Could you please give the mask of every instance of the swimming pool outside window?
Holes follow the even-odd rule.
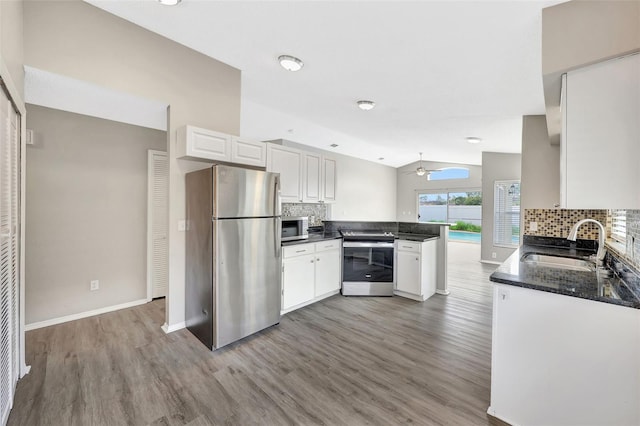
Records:
[[[479,242],[480,238],[482,209],[482,192],[478,189],[471,189],[467,190],[449,190],[428,192],[422,191],[418,193],[418,202],[419,222],[435,222],[452,223],[453,225],[449,234],[450,240],[473,242]]]

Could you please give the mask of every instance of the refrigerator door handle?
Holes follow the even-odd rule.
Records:
[[[281,218],[276,216],[275,218],[274,218],[276,222],[275,231],[275,249],[276,257],[280,258],[281,256],[281,240],[282,228]]]
[[[275,233],[275,251],[278,258],[281,258],[281,240],[282,234],[281,211],[281,202],[280,183],[280,179],[278,175],[275,180],[274,197],[275,197],[274,214],[276,222]]]
[[[281,200],[280,185],[280,181],[279,176],[275,178],[274,199],[274,216],[281,216]]]

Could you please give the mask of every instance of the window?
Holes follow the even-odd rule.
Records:
[[[616,241],[620,243],[625,244],[626,240],[626,210],[610,210],[611,220],[611,238]]]
[[[493,240],[494,246],[513,247],[519,246],[520,236],[520,181],[495,181],[494,186],[494,225]]]
[[[418,202],[419,222],[443,222],[455,224],[449,229],[460,231],[477,233],[481,232],[482,201],[482,192],[478,189],[474,190],[450,191],[443,190],[439,192],[427,193],[418,193]],[[479,234],[476,239],[479,241]]]
[[[469,169],[465,168],[459,168],[455,167],[453,168],[447,168],[430,172],[427,177],[429,181],[441,180],[460,179],[469,179]]]

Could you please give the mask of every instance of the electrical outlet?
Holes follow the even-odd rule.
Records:
[[[186,231],[187,227],[187,221],[185,220],[179,220],[178,223],[178,231],[182,232]]]
[[[90,290],[93,291],[99,290],[99,280],[92,280],[90,283]]]
[[[496,252],[492,252],[491,255],[492,259],[496,259],[497,258],[497,254]]]
[[[529,230],[532,231],[537,231],[538,229],[537,222],[530,222],[529,225]]]

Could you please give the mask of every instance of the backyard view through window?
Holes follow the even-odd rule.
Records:
[[[482,192],[479,190],[470,190],[468,191],[421,193],[418,194],[418,210],[420,222],[443,222],[455,224],[450,227],[449,239],[453,241],[463,241],[476,243],[480,243],[481,222],[482,210]]]

